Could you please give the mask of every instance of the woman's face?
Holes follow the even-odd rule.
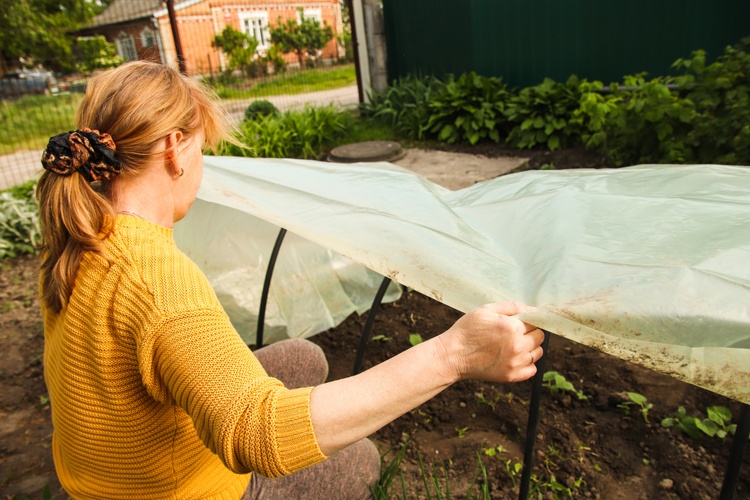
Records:
[[[178,163],[181,169],[184,169],[184,174],[178,179],[177,186],[177,192],[175,193],[174,222],[179,221],[184,217],[195,199],[202,179],[203,171],[203,154],[202,150],[205,138],[203,130],[193,136],[183,141],[178,147]]]

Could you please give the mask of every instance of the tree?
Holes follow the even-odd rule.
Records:
[[[73,38],[70,34],[105,8],[113,0],[13,0],[3,2],[0,18],[0,57],[10,61],[24,59],[27,65],[41,64],[56,71],[73,70],[72,44]]]
[[[212,42],[212,46],[221,49],[229,58],[229,70],[239,69],[251,77],[258,63],[255,61],[256,51],[259,43],[256,39],[240,31],[234,29],[230,26],[227,26],[220,35],[216,35]]]
[[[300,8],[300,20],[299,24],[295,19],[290,19],[284,24],[279,17],[279,25],[270,30],[271,41],[274,45],[278,45],[283,53],[287,53],[294,52],[297,56],[301,68],[304,68],[304,60],[306,55],[309,57],[315,57],[318,53],[333,37],[333,32],[330,26],[326,25],[322,26],[316,19],[304,17]]]
[[[90,73],[98,69],[104,69],[116,67],[125,62],[125,59],[118,55],[115,46],[107,41],[105,37],[99,35],[91,37],[81,37],[77,38],[75,46],[77,55],[80,62],[76,65],[76,69],[82,73]]]
[[[342,20],[343,31],[338,35],[337,40],[339,44],[344,50],[344,61],[351,62],[354,60],[354,50],[351,25],[351,18],[349,6],[349,1],[345,0],[340,0],[340,4]]]

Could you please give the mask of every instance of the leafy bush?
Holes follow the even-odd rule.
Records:
[[[117,50],[114,44],[109,43],[103,35],[88,37],[77,37],[74,46],[80,61],[76,66],[76,70],[83,73],[90,73],[95,70],[112,68],[116,67],[125,62],[125,59],[117,54]]]
[[[430,116],[425,129],[436,136],[439,140],[450,143],[465,141],[474,144],[483,139],[488,138],[498,143],[506,126],[504,112],[511,95],[502,79],[481,76],[469,71],[455,80],[451,79],[427,104]]]
[[[39,219],[39,209],[34,195],[36,187],[36,181],[31,181],[6,191],[0,192],[0,259],[35,253],[41,240],[41,235]]]
[[[273,44],[266,52],[266,53],[261,59],[265,67],[264,69],[265,73],[269,73],[268,66],[273,67],[273,74],[280,74],[285,72],[287,68],[287,63],[283,56],[280,48]]]
[[[244,115],[246,120],[254,120],[260,117],[279,114],[279,110],[274,104],[267,100],[255,100],[246,109]]]
[[[256,59],[257,55],[256,51],[259,43],[256,39],[240,31],[234,29],[228,25],[220,34],[215,36],[211,43],[212,47],[220,48],[229,58],[229,72],[239,69],[249,76],[257,76],[259,65]]]
[[[333,105],[323,107],[307,107],[302,111],[288,111],[280,115],[269,115],[246,121],[241,125],[239,140],[248,147],[242,148],[228,143],[219,154],[248,157],[318,159],[327,146],[346,134],[351,120],[351,115],[336,110]]]
[[[305,68],[305,58],[311,61],[313,66],[319,52],[334,37],[333,30],[325,21],[323,25],[315,19],[304,15],[304,8],[298,8],[299,16],[299,21],[295,18],[282,22],[280,16],[276,27],[270,29],[270,35],[272,44],[285,54],[293,52],[297,56],[300,69]]]
[[[430,117],[430,110],[428,105],[446,84],[434,76],[407,76],[396,81],[383,92],[374,93],[369,96],[368,102],[361,105],[360,110],[364,115],[376,118],[390,124],[398,134],[413,139],[421,140],[425,138],[426,126]]]
[[[572,75],[564,85],[546,77],[541,84],[523,89],[508,102],[505,114],[513,126],[507,139],[509,145],[520,148],[532,148],[544,144],[548,149],[553,150],[579,143],[581,139],[581,123],[573,119],[575,112],[579,107],[581,88],[578,78]]]
[[[617,106],[608,109],[606,119],[596,141],[590,139],[588,145],[597,149],[606,156],[617,166],[642,163],[684,163],[693,157],[687,135],[695,123],[697,116],[692,102],[679,97],[677,90],[671,88],[673,81],[667,78],[657,78],[647,82],[643,74],[624,77],[624,88],[617,85],[612,86],[613,99]]]
[[[693,161],[701,163],[750,164],[750,38],[746,38],[735,47],[727,47],[721,57],[706,67],[706,55],[704,51],[695,51],[688,60],[679,59],[672,67],[685,69],[685,74],[675,79],[685,92],[685,98],[694,104],[697,115],[692,128],[688,133],[688,140],[693,149]]]

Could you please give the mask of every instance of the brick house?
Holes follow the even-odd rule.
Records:
[[[313,18],[332,27],[335,36],[324,48],[320,57],[325,60],[341,56],[336,36],[342,32],[342,20],[339,0],[296,1],[288,0],[175,0],[174,9],[182,49],[188,74],[203,74],[212,73],[225,69],[227,62],[223,53],[211,46],[214,36],[221,33],[227,25],[256,38],[259,42],[258,51],[262,53],[270,46],[269,28],[289,19],[299,19],[301,7],[303,16]],[[93,19],[91,23],[79,32],[80,35],[102,35],[117,47],[118,54],[127,60],[149,60],[177,67],[177,56],[166,3],[162,0],[115,0],[107,9]],[[289,53],[285,58],[292,67],[297,63],[297,57]]]

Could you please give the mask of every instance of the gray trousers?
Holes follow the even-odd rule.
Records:
[[[378,451],[374,444],[366,438],[332,455],[326,461],[277,479],[271,479],[254,473],[242,500],[264,499],[282,499],[286,500],[307,499],[311,500],[322,499],[362,499],[371,498],[371,489],[378,480],[380,473],[380,459]],[[291,339],[272,344],[255,351],[255,355],[270,376],[277,378],[288,388],[308,387],[322,384],[326,380],[328,373],[328,365],[322,349],[311,342],[300,339]]]

